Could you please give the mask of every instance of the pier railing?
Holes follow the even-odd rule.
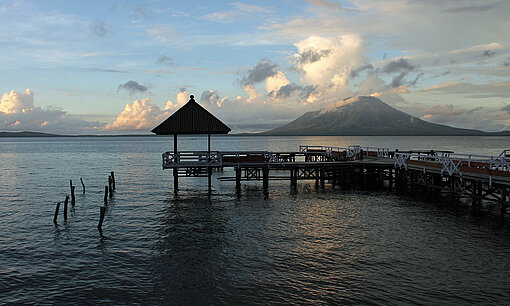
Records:
[[[358,159],[361,153],[361,146],[357,145],[345,147],[325,146],[314,146],[302,145],[298,147],[300,153],[309,154],[321,154],[328,158],[332,158],[336,155],[341,153],[345,153],[345,156],[349,159],[354,160]]]
[[[508,156],[507,151],[510,152],[510,150],[505,150],[498,156],[492,156],[472,154],[462,154],[438,151],[433,154],[394,152],[394,166],[397,168],[402,168],[407,169],[409,164],[441,168],[441,174],[446,174],[451,175],[456,174],[461,175],[465,172],[475,172],[485,174],[492,174],[491,170],[505,173],[510,173],[510,156]]]
[[[390,158],[390,150],[389,148],[371,147],[367,147],[362,147],[361,148],[363,151],[364,155],[368,156],[373,155],[374,155],[380,158]]]
[[[162,154],[163,162],[163,168],[194,167],[222,167],[222,155],[218,152],[196,151],[182,151],[177,153],[171,152],[166,152]]]

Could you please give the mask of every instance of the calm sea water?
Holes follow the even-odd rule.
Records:
[[[269,196],[264,196],[260,182],[243,183],[241,196],[237,197],[233,182],[223,182],[213,179],[213,195],[207,196],[207,178],[181,178],[179,195],[173,195],[171,171],[161,170],[161,153],[172,149],[172,138],[0,138],[0,303],[69,303],[218,304],[317,303],[380,304],[510,304],[510,230],[505,221],[493,217],[384,192],[316,190],[313,182],[299,182],[298,193],[292,195],[288,182],[270,181]],[[296,150],[300,144],[345,146],[355,144],[404,149],[443,149],[462,153],[497,154],[510,147],[509,137],[213,137],[213,150]],[[96,228],[108,173],[113,170],[116,174],[117,192],[108,207],[102,237]],[[62,206],[57,227],[52,222],[56,201],[62,201],[69,192],[69,178],[77,185],[77,204],[71,209],[67,223],[62,220]],[[180,149],[206,149],[206,139],[202,137],[179,138]],[[84,178],[87,191],[84,195],[78,180]]]

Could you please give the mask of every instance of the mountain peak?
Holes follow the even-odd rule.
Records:
[[[322,114],[333,111],[336,111],[340,108],[347,105],[354,104],[364,104],[368,106],[368,104],[375,103],[379,103],[386,104],[376,97],[370,96],[356,96],[354,97],[349,97],[341,100],[337,102],[334,102],[321,109],[319,112]]]
[[[347,98],[331,104],[319,110],[306,113],[293,121],[285,125],[263,133],[267,135],[483,135],[487,133],[480,131],[463,129],[427,122],[398,110],[392,107],[376,97],[372,96],[357,96]]]

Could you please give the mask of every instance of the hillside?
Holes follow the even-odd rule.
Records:
[[[316,111],[308,112],[286,125],[261,133],[265,135],[344,135],[348,136],[369,135],[453,135],[508,135],[510,132],[491,133],[482,131],[458,128],[428,122],[398,110],[392,107],[375,97],[365,96],[345,99],[335,105]]]

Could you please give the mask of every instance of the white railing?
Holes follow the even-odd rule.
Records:
[[[218,152],[194,151],[182,151],[177,153],[171,152],[166,152],[162,154],[163,161],[162,168],[191,167],[222,167],[222,155]]]
[[[390,149],[388,148],[370,147],[362,147],[363,150],[366,156],[368,156],[370,151],[375,152],[376,152],[377,155],[376,156],[380,158],[389,158],[390,156]]]
[[[416,160],[436,163],[441,165],[441,174],[449,174],[447,175],[457,174],[462,175],[461,167],[468,167],[502,171],[510,171],[510,156],[506,156],[505,151],[499,156],[491,156],[471,154],[459,154],[447,152],[439,152],[432,154],[414,153],[394,152],[394,165],[395,167],[407,169],[408,165],[407,160]]]
[[[314,153],[323,152],[325,157],[332,157],[334,153],[341,153],[345,152],[346,156],[351,159],[356,160],[361,152],[361,148],[358,144],[353,146],[345,147],[323,146],[299,146],[299,153]]]

